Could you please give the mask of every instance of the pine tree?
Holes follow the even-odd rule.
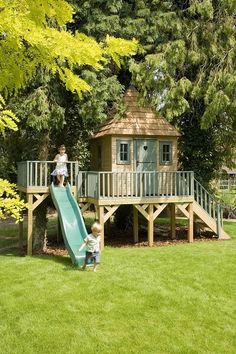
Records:
[[[148,1],[136,0],[128,1],[124,0],[114,1],[97,0],[89,1],[82,0],[79,4],[74,0],[76,7],[75,20],[71,28],[75,30],[79,28],[86,34],[98,39],[102,38],[105,31],[114,36],[119,33],[122,37],[129,39],[135,37],[142,46],[136,56],[128,62],[119,74],[115,73],[127,87],[132,81],[141,93],[143,102],[151,104],[162,115],[178,126],[182,134],[181,143],[180,159],[183,169],[194,169],[200,179],[207,182],[213,178],[225,161],[231,162],[236,140],[235,97],[235,75],[236,69],[235,23],[236,3],[230,0],[222,2],[214,0],[170,1],[152,0]],[[199,143],[199,136],[204,137]],[[185,121],[188,129],[184,129]],[[197,140],[190,144],[193,138]]]

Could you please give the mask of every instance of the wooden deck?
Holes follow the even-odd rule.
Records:
[[[99,205],[107,204],[111,202],[114,204],[137,204],[141,202],[145,203],[166,202],[189,201],[194,199],[194,177],[193,172],[178,171],[170,172],[158,172],[154,171],[146,172],[108,172],[82,171],[78,175],[78,194],[79,200],[90,200],[91,202],[95,202]]]
[[[53,176],[51,176],[52,171],[55,169],[56,163],[55,161],[24,161],[18,163],[17,178],[17,186],[19,190],[25,193],[49,193],[49,187],[53,180]],[[77,188],[77,178],[79,170],[78,161],[68,161],[67,166],[69,176],[68,181],[70,184],[73,191],[75,192]]]
[[[189,171],[157,172],[158,171],[142,172],[113,172],[79,171],[78,165],[78,161],[69,161],[67,165],[69,176],[67,180],[70,184],[72,191],[81,207],[82,212],[86,211],[93,204],[97,212],[98,219],[104,231],[104,225],[116,211],[119,206],[128,204],[133,205],[133,228],[134,242],[138,242],[138,213],[142,214],[147,221],[148,227],[148,244],[152,246],[154,237],[153,226],[155,219],[167,206],[170,210],[171,222],[170,220],[172,238],[175,238],[175,225],[176,209],[178,208],[184,216],[188,218],[188,238],[189,242],[193,242],[193,229],[194,215],[199,218],[221,238],[224,235],[220,205],[214,197],[195,180],[193,172]],[[49,194],[49,187],[53,179],[51,173],[55,167],[55,162],[49,161],[26,161],[18,163],[18,180],[17,185],[20,192],[26,194],[30,208],[28,211],[28,255],[32,254],[33,220],[33,212],[37,207]],[[102,248],[104,245],[104,232],[102,235]]]

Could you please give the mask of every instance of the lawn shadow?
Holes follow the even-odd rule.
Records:
[[[43,253],[37,253],[32,256],[32,259],[37,259],[55,262],[64,265],[63,271],[73,271],[79,269],[73,265],[69,256],[65,255],[59,255]],[[18,258],[27,257],[26,246],[22,249],[21,250],[18,246],[14,245],[15,246],[10,246],[0,249],[0,257],[16,257]]]

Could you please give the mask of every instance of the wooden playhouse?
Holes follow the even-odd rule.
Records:
[[[133,87],[126,91],[124,98],[127,110],[123,118],[111,117],[95,132],[91,140],[91,171],[78,171],[78,161],[68,161],[69,181],[73,192],[81,208],[82,213],[92,205],[96,208],[99,221],[103,227],[120,205],[128,204],[133,206],[133,232],[134,242],[138,242],[138,213],[142,214],[147,221],[148,227],[147,235],[149,247],[153,245],[154,231],[154,221],[167,206],[170,211],[171,238],[175,238],[175,224],[176,212],[178,208],[188,220],[188,241],[193,242],[193,228],[194,218],[200,220],[221,238],[228,238],[223,229],[220,206],[211,194],[198,183],[194,177],[194,173],[190,171],[178,171],[177,148],[177,140],[180,135],[176,129],[163,118],[158,116],[150,107],[140,107],[138,103],[138,93]],[[27,195],[27,200],[30,206],[28,213],[28,255],[32,254],[33,222],[33,213],[36,208],[50,193],[49,187],[51,183],[50,173],[53,166],[52,161],[26,161],[18,164],[18,189]],[[102,237],[102,247],[104,247],[104,231]],[[20,223],[20,235],[22,235],[22,227]]]

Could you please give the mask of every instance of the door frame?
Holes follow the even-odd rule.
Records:
[[[133,158],[134,163],[133,170],[136,171],[137,171],[137,142],[140,141],[151,141],[155,142],[156,149],[155,150],[156,159],[155,163],[156,165],[155,167],[155,171],[157,171],[158,161],[158,148],[157,150],[158,144],[158,139],[152,138],[135,138],[134,141],[134,160]]]

